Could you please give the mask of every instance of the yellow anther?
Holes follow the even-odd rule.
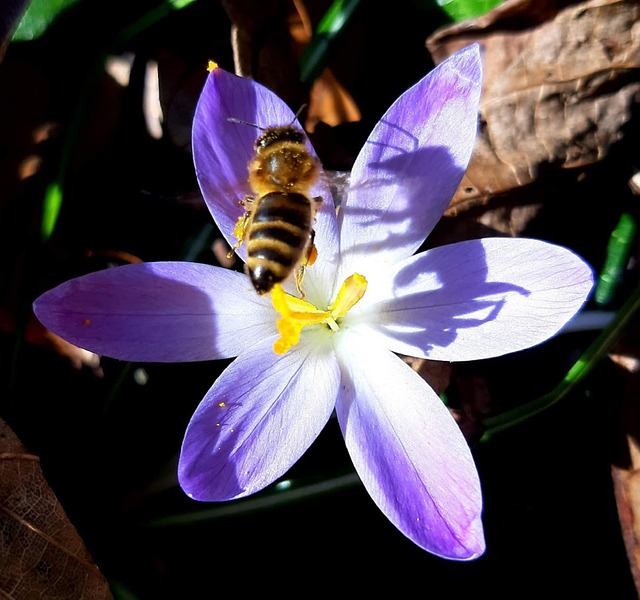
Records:
[[[367,285],[367,281],[362,275],[354,274],[345,280],[333,304],[326,310],[320,310],[308,301],[291,295],[285,292],[280,285],[276,284],[271,291],[272,304],[281,317],[276,323],[280,337],[274,344],[273,349],[276,354],[283,354],[298,343],[303,328],[310,325],[324,323],[333,331],[339,331],[338,319],[342,319],[347,313],[364,295]]]
[[[211,72],[212,71],[219,67],[219,64],[212,60],[209,60],[208,62],[207,71]]]
[[[329,308],[332,317],[337,320],[345,316],[348,312],[363,296],[366,290],[367,285],[367,281],[365,277],[356,273],[346,279],[342,285],[334,302]]]
[[[301,331],[305,326],[317,323],[321,323],[331,314],[327,311],[320,311],[312,304],[302,299],[286,293],[280,285],[276,284],[272,289],[271,296],[273,306],[282,317],[275,322],[281,337],[274,343],[274,353],[279,354],[284,354],[292,347],[298,343]]]
[[[277,327],[281,337],[274,343],[273,347],[274,353],[281,355],[286,353],[290,348],[294,346],[299,342],[300,334],[304,326],[302,322],[282,318],[277,320]]]

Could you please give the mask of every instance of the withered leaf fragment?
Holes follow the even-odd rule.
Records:
[[[0,596],[4,598],[32,598],[94,600],[111,600],[112,596],[107,583],[93,561],[82,540],[68,518],[46,481],[41,470],[38,458],[30,453],[4,421],[0,420],[0,533]]]
[[[427,46],[436,62],[440,62],[456,50],[476,41],[482,44],[485,80],[481,105],[481,130],[469,168],[451,204],[449,214],[456,214],[471,207],[489,203],[492,198],[551,175],[559,169],[569,169],[591,165],[606,158],[613,145],[623,137],[623,131],[638,103],[640,94],[640,3],[633,0],[589,0],[585,2],[571,2],[556,0],[507,0],[504,4],[482,17],[441,29],[427,40]]]

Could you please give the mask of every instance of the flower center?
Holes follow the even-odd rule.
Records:
[[[279,284],[275,285],[271,292],[272,304],[281,317],[276,324],[281,337],[274,343],[273,349],[276,354],[284,354],[292,347],[298,343],[302,329],[308,325],[325,324],[334,332],[339,330],[341,320],[348,312],[363,296],[366,290],[367,282],[364,276],[355,273],[344,281],[333,303],[325,310],[321,310],[309,302],[286,293]]]

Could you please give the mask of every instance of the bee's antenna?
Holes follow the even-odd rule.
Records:
[[[263,131],[266,129],[254,123],[249,122],[247,121],[232,117],[228,117],[227,120],[228,122],[240,124],[256,128]]]
[[[291,123],[292,125],[294,121],[299,118],[301,114],[308,105],[309,104],[305,103],[301,105],[297,112],[296,112],[292,121]]]
[[[265,128],[258,125],[257,124],[233,117],[228,117],[226,121],[233,123],[240,124],[256,128],[262,131],[265,131]],[[306,103],[301,105],[301,106],[295,114],[291,122],[291,126],[298,118],[303,111],[308,105]]]

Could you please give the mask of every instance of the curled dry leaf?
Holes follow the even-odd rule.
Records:
[[[602,161],[621,138],[640,97],[640,4],[635,0],[589,0],[581,3],[564,0],[507,0],[504,4],[482,17],[443,28],[427,39],[427,46],[435,61],[439,62],[460,48],[476,41],[482,44],[485,76],[481,109],[481,130],[469,168],[451,204],[448,214],[454,215],[473,207],[488,204],[493,198],[549,176],[559,169],[583,167]]]
[[[612,475],[618,513],[623,537],[633,579],[637,590],[640,595],[640,428],[638,427],[640,414],[638,399],[640,392],[640,374],[636,372],[628,376],[628,386],[624,397],[621,424],[621,455],[618,460],[612,467]]]
[[[254,78],[276,93],[291,106],[301,106],[308,101],[308,88],[299,81],[299,69],[297,59],[298,43],[292,35],[292,19],[296,19],[297,10],[291,3],[284,0],[222,0],[221,3],[231,22],[231,32],[234,60],[236,73],[242,76]]]
[[[54,494],[45,480],[37,457],[29,453],[11,429],[0,419],[0,533],[0,597],[21,599],[34,598],[87,600],[112,599],[108,584],[94,563],[76,529],[72,526]]]
[[[613,484],[620,525],[633,579],[638,593],[640,596],[640,405],[637,400],[640,396],[640,320],[636,318],[629,323],[622,337],[616,344],[609,357],[625,374],[625,385],[620,412],[618,438],[619,445],[612,469]],[[638,264],[636,255],[634,265]]]
[[[305,106],[306,116],[303,120],[305,129],[312,133],[320,122],[334,127],[340,123],[360,121],[360,111],[353,98],[329,68],[324,68],[313,82],[308,84],[301,81],[299,61],[303,50],[311,41],[314,25],[320,19],[322,7],[319,3],[306,3],[300,0],[291,3],[283,0],[245,0],[239,1],[223,0],[222,4],[232,23],[232,39],[235,67],[237,74],[255,79],[279,95],[295,110]]]

